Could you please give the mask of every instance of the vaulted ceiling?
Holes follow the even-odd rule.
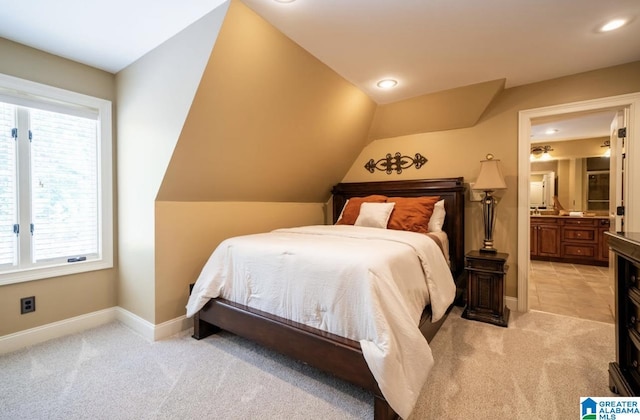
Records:
[[[428,1],[420,0],[298,0],[288,3],[279,3],[273,0],[242,0],[251,8],[298,44],[379,103],[388,103],[425,94],[493,80],[506,79],[506,88],[576,73],[640,60],[640,0],[535,0],[445,0]],[[39,49],[115,73],[221,4],[225,0],[185,0],[178,2],[166,0],[107,0],[87,2],[79,0],[36,0],[24,1],[0,0],[0,36]],[[603,23],[614,18],[628,19],[629,23],[617,31],[603,33],[598,30]],[[380,90],[374,84],[385,76],[395,78],[399,83],[394,90]]]

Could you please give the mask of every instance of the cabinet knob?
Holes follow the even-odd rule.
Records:
[[[636,322],[636,318],[635,316],[631,316],[630,321],[631,324],[635,324]]]
[[[635,368],[639,367],[638,366],[638,362],[639,361],[635,360],[632,362],[632,366]]]

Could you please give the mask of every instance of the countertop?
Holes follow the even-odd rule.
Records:
[[[606,232],[606,234],[612,237],[621,239],[622,240],[630,243],[636,246],[636,247],[640,247],[640,232],[628,232],[622,233]]]
[[[533,218],[533,217],[540,218],[550,218],[571,219],[580,219],[582,218],[587,219],[609,219],[609,216],[605,215],[587,216],[573,216],[565,215],[567,216],[553,215],[545,215],[531,214],[530,217]]]

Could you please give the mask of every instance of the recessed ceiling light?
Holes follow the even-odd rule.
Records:
[[[558,132],[559,132],[559,130],[554,128],[550,128],[545,131],[545,134],[550,135],[552,135]]]
[[[377,86],[380,88],[384,89],[388,89],[396,86],[398,83],[396,80],[392,79],[384,79],[377,82]]]
[[[281,3],[291,3],[295,1],[296,0],[275,0],[276,2]]]
[[[601,33],[602,32],[606,32],[611,31],[618,29],[626,24],[628,22],[624,19],[615,19],[608,22],[600,28]]]

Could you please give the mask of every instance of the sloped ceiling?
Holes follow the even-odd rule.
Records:
[[[371,140],[428,132],[470,127],[477,123],[484,112],[494,99],[503,91],[505,84],[505,78],[493,81],[471,85],[425,95],[389,104],[378,106],[376,112],[369,135]]]
[[[375,109],[375,103],[365,94],[296,44],[240,2],[235,0],[231,3],[157,197],[161,201],[254,201],[277,202],[324,202],[330,197],[330,186],[340,181],[367,141],[367,135]]]

